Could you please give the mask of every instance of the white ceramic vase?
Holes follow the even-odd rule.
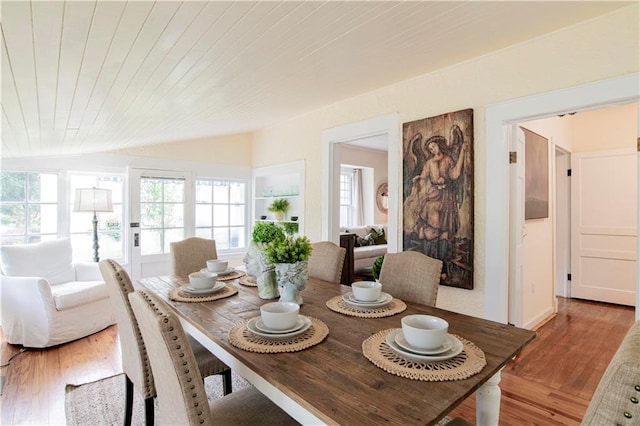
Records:
[[[261,299],[269,300],[277,298],[279,295],[274,265],[267,261],[264,248],[252,242],[249,246],[244,259],[245,266],[248,274],[255,277],[257,282],[258,294]]]
[[[303,305],[303,300],[300,293],[306,286],[308,279],[308,261],[305,260],[294,263],[283,263],[275,264],[275,269],[277,281],[280,291],[280,301],[297,303],[299,305]]]

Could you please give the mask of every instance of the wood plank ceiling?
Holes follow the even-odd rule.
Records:
[[[2,37],[1,77],[2,129],[2,157],[7,158],[92,152],[255,130],[315,109],[381,87],[509,46],[630,4],[626,2],[492,2],[474,1],[458,2],[264,1],[260,2],[184,1],[1,1],[0,10]]]

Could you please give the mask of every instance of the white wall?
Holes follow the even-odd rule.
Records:
[[[364,224],[387,224],[387,214],[379,211],[376,206],[376,192],[378,187],[383,183],[388,182],[388,156],[386,152],[359,147],[346,144],[339,144],[339,155],[341,163],[362,167],[369,167],[373,169],[373,178],[372,187],[365,189],[369,196],[367,198],[367,204],[372,210],[372,218]]]
[[[470,291],[447,287],[440,288],[437,305],[445,308],[473,315],[484,316],[486,230],[484,226],[488,209],[484,195],[486,178],[485,106],[508,100],[632,73],[639,71],[638,4],[633,5],[601,17],[488,55],[346,100],[262,130],[254,134],[253,157],[254,167],[299,159],[307,159],[306,204],[306,232],[312,240],[320,238],[322,231],[322,199],[310,195],[322,193],[322,152],[321,135],[323,130],[397,111],[401,123],[467,108],[473,108],[475,129],[474,158],[475,209],[474,290]]]

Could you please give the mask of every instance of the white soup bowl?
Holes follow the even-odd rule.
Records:
[[[449,323],[441,318],[433,316],[416,314],[406,316],[401,319],[403,335],[409,344],[417,348],[430,350],[439,348],[444,342],[447,336]]]
[[[228,261],[219,260],[215,259],[216,260],[207,260],[207,267],[208,271],[213,272],[223,272],[227,269],[228,263]]]
[[[382,287],[381,283],[373,281],[360,281],[352,283],[352,291],[355,298],[360,301],[367,302],[375,302],[380,298]]]
[[[272,302],[262,305],[260,309],[261,313],[261,319],[266,327],[273,330],[286,330],[295,326],[298,319],[299,309],[299,305],[292,302]]]
[[[209,289],[213,287],[216,283],[217,274],[209,272],[194,272],[189,274],[189,278],[190,286],[195,289]]]

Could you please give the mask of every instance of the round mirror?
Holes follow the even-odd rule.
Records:
[[[383,213],[388,213],[388,184],[385,182],[380,185],[377,190],[376,199],[377,209]]]

